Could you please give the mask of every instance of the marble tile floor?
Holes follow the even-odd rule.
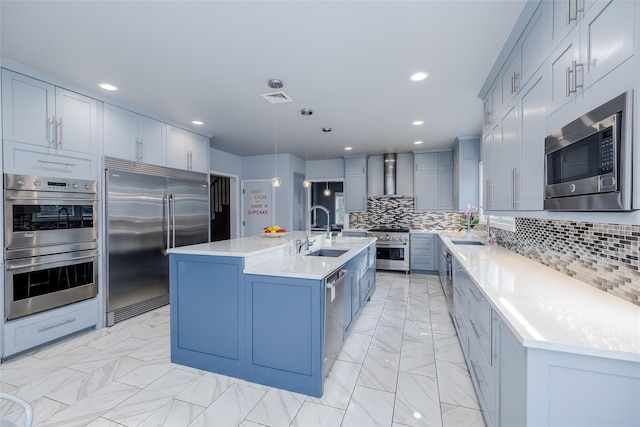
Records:
[[[485,426],[452,323],[449,316],[438,276],[377,272],[377,292],[362,311],[326,381],[324,396],[316,398],[256,384],[171,363],[169,341],[169,309],[164,307],[104,329],[87,332],[10,360],[0,365],[0,390],[18,395],[33,404],[36,426],[78,426],[105,427],[128,426],[246,426],[293,426],[297,427],[336,426]],[[19,425],[23,412],[14,406],[1,405],[0,415]]]

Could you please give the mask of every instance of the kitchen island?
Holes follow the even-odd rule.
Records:
[[[344,337],[347,333],[360,308],[375,290],[375,238],[335,237],[328,241],[323,235],[314,236],[312,246],[299,252],[295,240],[304,240],[304,232],[294,232],[278,238],[260,236],[194,245],[170,249],[171,361],[176,363],[313,396],[321,396],[326,373],[324,336],[325,330],[325,278],[338,269],[346,269],[343,291]],[[337,257],[309,256],[306,252],[314,252],[320,249],[333,249],[346,251]]]

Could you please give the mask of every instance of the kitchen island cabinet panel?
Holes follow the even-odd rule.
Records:
[[[244,288],[241,284],[243,259],[231,257],[213,257],[194,255],[172,255],[171,260],[170,302],[171,318],[171,358],[173,362],[237,377],[241,377],[243,356],[241,341],[243,337],[244,323]]]
[[[246,367],[246,380],[317,396],[322,395],[323,369],[322,327],[324,307],[324,281],[252,275],[245,275],[246,294],[247,330],[245,342],[247,362]]]

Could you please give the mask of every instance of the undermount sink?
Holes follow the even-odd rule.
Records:
[[[306,256],[332,257],[338,257],[342,255],[347,252],[349,251],[347,250],[331,249],[318,249],[318,250],[308,253]]]
[[[479,241],[467,240],[452,240],[450,241],[454,244],[461,245],[484,245],[484,243]]]

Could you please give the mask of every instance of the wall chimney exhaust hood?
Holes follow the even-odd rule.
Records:
[[[402,197],[402,195],[396,194],[396,173],[397,157],[395,153],[388,153],[384,155],[383,164],[384,178],[383,185],[384,189],[384,193],[381,197]]]

